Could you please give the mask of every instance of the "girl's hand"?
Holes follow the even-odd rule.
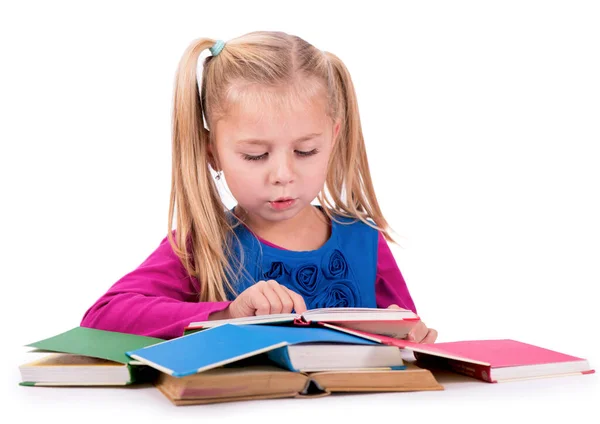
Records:
[[[434,329],[428,328],[421,320],[409,333],[406,338],[409,341],[419,343],[434,343],[437,338],[438,332]],[[405,309],[393,304],[388,307],[388,309]]]
[[[291,313],[293,309],[297,313],[303,313],[307,310],[304,300],[302,296],[273,280],[258,282],[241,293],[229,306],[226,313],[231,318],[286,313]]]

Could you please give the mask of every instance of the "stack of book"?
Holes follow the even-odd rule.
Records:
[[[199,404],[242,400],[293,397],[324,396],[334,392],[377,392],[443,390],[432,371],[439,368],[449,369],[489,382],[507,381],[513,379],[593,372],[586,360],[511,340],[496,340],[427,344],[411,343],[403,339],[419,321],[419,317],[409,311],[399,310],[339,308],[309,311],[301,315],[288,314],[196,323],[190,323],[181,337],[169,340],[77,327],[55,336],[27,345],[39,352],[50,352],[45,358],[21,365],[22,385],[80,386],[93,385],[126,385],[145,382],[153,383],[174,405]],[[417,361],[405,361],[405,353],[413,353]]]

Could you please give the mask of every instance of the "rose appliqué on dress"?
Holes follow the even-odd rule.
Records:
[[[348,266],[345,258],[341,252],[337,249],[332,251],[328,261],[326,259],[322,265],[323,272],[327,278],[337,279],[342,278],[346,278],[348,273]]]
[[[269,270],[263,273],[264,278],[271,280],[276,280],[280,279],[286,275],[286,274],[290,274],[289,268],[284,263],[280,262],[273,262]]]
[[[324,255],[320,263],[301,263],[294,266],[277,261],[264,265],[270,269],[262,274],[264,278],[276,281],[303,296],[308,308],[355,307],[362,305],[359,286],[353,278],[347,262],[341,251],[336,249]]]
[[[293,282],[295,282],[298,290],[302,295],[312,297],[316,292],[319,285],[320,273],[319,268],[313,264],[303,264],[294,269],[292,276]]]
[[[352,281],[343,279],[329,283],[326,289],[315,296],[314,300],[311,302],[314,308],[348,307],[354,307],[359,304],[360,293],[356,284]]]

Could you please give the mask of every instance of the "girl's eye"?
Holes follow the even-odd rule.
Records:
[[[300,156],[305,157],[311,156],[317,153],[319,151],[316,149],[314,149],[310,151],[300,151],[296,150],[295,152]]]
[[[267,157],[268,153],[263,153],[265,154],[257,155],[253,155],[243,154],[243,158],[246,160],[251,161],[256,161],[261,160]]]
[[[265,159],[268,157],[268,152],[267,152],[260,155],[254,155],[242,154],[242,155],[245,160],[252,161],[257,161]],[[303,157],[308,157],[318,153],[318,149],[314,149],[310,151],[302,151],[296,150],[295,152],[298,156]]]

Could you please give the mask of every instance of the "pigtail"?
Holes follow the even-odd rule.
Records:
[[[197,82],[197,61],[201,53],[214,44],[214,40],[202,38],[193,42],[185,52],[179,64],[175,80],[172,126],[172,179],[168,223],[169,227],[168,238],[173,249],[180,258],[187,272],[198,279],[200,287],[200,301],[220,301],[227,299],[227,291],[234,292],[227,275],[231,269],[226,240],[231,228],[226,216],[224,207],[208,165],[210,158],[209,152],[210,136],[209,131],[204,128],[202,104]],[[175,239],[172,235],[174,219],[176,219]]]
[[[328,174],[326,180],[326,187],[332,201],[320,193],[319,200],[325,206],[327,212],[332,209],[345,216],[358,218],[370,226],[379,229],[388,241],[393,241],[389,233],[389,226],[382,213],[376,197],[369,168],[361,125],[357,99],[351,76],[342,61],[336,56],[329,52],[324,52],[330,64],[329,77],[330,97],[335,115],[340,118],[341,128],[330,161]],[[335,218],[328,213],[330,219]]]

